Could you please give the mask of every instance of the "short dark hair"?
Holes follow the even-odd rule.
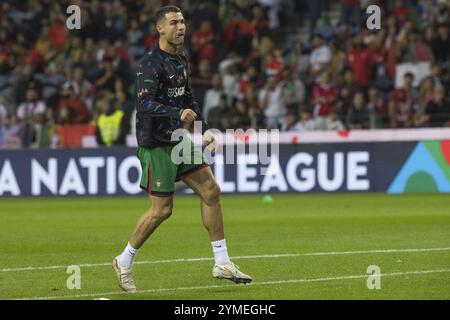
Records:
[[[177,13],[182,11],[181,10],[179,7],[171,5],[168,6],[165,6],[161,7],[156,11],[155,16],[155,22],[158,23],[161,19],[165,18],[165,14],[173,12]]]
[[[404,77],[409,77],[413,79],[415,78],[414,73],[410,72],[406,72],[404,75]]]

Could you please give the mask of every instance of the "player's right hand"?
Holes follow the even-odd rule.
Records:
[[[180,120],[183,122],[190,123],[194,121],[196,119],[197,115],[192,109],[184,109],[180,117]]]

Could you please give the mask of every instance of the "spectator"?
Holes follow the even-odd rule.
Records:
[[[269,26],[270,29],[277,29],[279,26],[279,19],[280,1],[278,0],[256,0],[260,3],[268,8]]]
[[[410,32],[408,39],[408,44],[407,49],[404,60],[406,62],[410,62],[415,63],[425,61],[432,61],[432,53],[428,46],[423,42],[420,35],[416,32]]]
[[[286,105],[288,109],[296,113],[298,112],[303,105],[305,101],[306,95],[306,90],[305,85],[302,80],[294,78],[292,71],[286,66],[283,70],[282,75],[283,83],[285,88],[286,100]]]
[[[110,98],[109,95],[105,95],[97,104],[97,108],[99,112],[99,116],[97,120],[96,136],[98,145],[100,145],[109,147],[115,145],[124,145],[125,141],[126,131],[123,127],[129,125],[124,116],[124,112],[120,109],[120,105],[115,98]]]
[[[207,90],[205,94],[202,112],[204,120],[205,119],[207,119],[208,113],[210,109],[218,105],[220,97],[223,93],[221,85],[220,76],[218,73],[214,73],[212,77],[211,83],[212,87]]]
[[[343,81],[340,88],[338,100],[336,106],[336,111],[345,119],[348,112],[352,103],[354,94],[361,89],[354,79],[354,74],[352,70],[348,68],[344,72],[343,77]]]
[[[361,15],[360,0],[340,0],[341,6],[341,12],[340,23],[353,25],[354,26],[359,29],[361,26]]]
[[[226,44],[225,50],[228,52],[231,51],[235,52],[238,56],[249,56],[253,47],[255,49],[255,43],[259,41],[263,42],[263,40],[269,33],[269,21],[267,17],[266,11],[260,4],[256,3],[248,7],[246,12],[240,11],[237,17],[230,19],[224,31],[224,36]]]
[[[134,103],[134,99],[131,98],[128,92],[127,92],[122,79],[121,78],[117,78],[115,84],[114,95],[116,98],[121,108],[127,115],[131,113],[131,112],[135,107]]]
[[[445,92],[444,87],[439,85],[435,86],[433,94],[433,100],[428,103],[426,107],[425,113],[421,119],[420,125],[426,125],[432,127],[438,127],[449,126],[450,116],[450,102],[445,97]]]
[[[418,100],[418,104],[416,112],[414,116],[414,125],[420,127],[424,125],[423,117],[428,104],[430,102],[433,100],[434,93],[434,89],[435,85],[434,86],[432,78],[433,77],[429,76],[424,79],[420,82],[418,93],[419,95]],[[436,85],[440,85],[439,83]]]
[[[432,79],[433,85],[442,85],[442,81],[441,77],[442,73],[442,69],[439,63],[434,63],[431,68],[431,72],[430,77]]]
[[[333,80],[336,81],[338,77],[338,75],[342,73],[344,69],[345,65],[345,58],[346,60],[345,54],[340,48],[339,44],[337,42],[333,42],[331,46],[331,53],[332,57],[330,63],[329,71]]]
[[[22,143],[23,129],[24,125],[18,121],[16,114],[10,114],[4,121],[4,127],[3,132],[4,138],[3,147],[7,149],[15,149],[20,148],[24,145]]]
[[[36,137],[37,135],[36,142],[36,146],[40,148],[48,147],[55,148],[58,146],[58,139],[57,132],[58,126],[56,123],[53,110],[48,108],[45,114],[40,115],[40,118],[38,123]]]
[[[330,112],[335,106],[338,96],[338,88],[334,85],[330,83],[330,74],[327,72],[323,72],[320,78],[320,83],[315,85],[313,89],[312,102],[314,106],[314,114],[316,121],[316,129],[320,130],[325,128],[325,121]]]
[[[236,99],[234,105],[229,114],[227,117],[230,117],[231,121],[231,127],[246,130],[251,127],[250,126],[251,122],[248,113],[248,109],[244,99],[242,100]]]
[[[105,57],[102,62],[100,66],[101,66],[101,72],[99,76],[96,80],[95,82],[95,86],[97,91],[107,90],[112,92],[114,89],[116,78],[117,77],[113,67],[112,61],[109,57]]]
[[[288,112],[282,122],[280,130],[285,132],[290,131],[300,131],[300,124],[297,120],[297,116],[296,113],[292,112]]]
[[[108,3],[104,8],[105,9],[104,14],[103,26],[102,27],[104,34],[102,35],[110,40],[121,38],[125,34],[125,30],[126,24],[125,22],[126,12],[120,13],[123,10],[120,1],[115,1],[112,6]]]
[[[302,110],[300,113],[300,118],[298,122],[298,131],[311,131],[316,130],[315,120],[311,119],[311,113],[307,110]]]
[[[0,28],[0,73],[6,73],[10,72],[13,68],[14,64],[14,58],[15,58],[12,51],[12,42],[10,41],[10,37],[9,33],[6,29]]]
[[[102,72],[100,68],[100,64],[97,61],[96,57],[97,53],[94,49],[88,49],[83,53],[82,62],[83,69],[84,73],[84,77],[89,83],[94,84],[96,80]],[[89,38],[85,41],[87,45],[91,43],[92,40],[93,39]]]
[[[195,57],[195,61],[197,62],[201,60],[208,60],[211,64],[215,58],[214,45],[213,47],[214,34],[211,26],[211,22],[209,20],[205,20],[201,22],[200,29],[193,32],[192,37],[192,50]]]
[[[348,25],[344,24],[340,24],[337,28],[334,42],[339,44],[341,45],[344,50],[346,48],[344,47],[348,44],[350,36],[350,29]]]
[[[277,84],[276,78],[273,76],[268,76],[266,86],[261,90],[258,97],[260,109],[264,110],[264,114],[266,119],[267,128],[271,129],[278,128],[281,122],[287,111],[286,106],[287,98],[285,88],[282,84]]]
[[[258,100],[257,93],[256,85],[252,82],[247,89],[245,93],[244,99],[249,111],[249,115],[251,122],[251,127],[256,129],[257,128],[265,128],[265,121],[264,110],[260,109]]]
[[[219,65],[219,72],[221,76],[221,81],[225,94],[227,98],[227,103],[231,103],[233,98],[238,96],[239,90],[239,69],[243,62],[242,58],[238,56],[234,56],[226,59],[222,61]]]
[[[310,60],[309,55],[304,49],[303,44],[299,41],[295,41],[291,54],[286,58],[288,65],[292,68],[295,78],[301,78],[306,75],[307,75],[310,67]]]
[[[57,8],[60,10],[55,10],[50,13],[50,20],[51,22],[49,32],[49,36],[52,47],[54,50],[59,51],[63,50],[68,40],[68,36],[66,32],[65,19],[63,15],[59,6],[55,6],[52,8]]]
[[[404,76],[404,84],[402,88],[395,89],[393,93],[389,102],[388,109],[389,113],[390,125],[393,128],[399,128],[412,127],[414,114],[417,108],[418,95],[416,91],[413,87],[414,75],[408,72]]]
[[[254,30],[248,30],[247,32],[251,34],[254,32],[263,33],[267,33],[269,28],[277,28],[277,22],[274,23],[273,18],[277,19],[275,18],[272,12],[272,17],[262,5],[262,1],[258,1],[261,3],[256,3],[252,6],[251,11],[251,17],[250,15],[251,24]],[[267,0],[269,1],[274,1],[272,0]]]
[[[75,95],[74,89],[70,83],[66,81],[61,89],[61,97],[57,109],[58,121],[59,123],[72,124],[88,123],[90,119],[88,110],[84,102],[80,97]]]
[[[240,81],[239,88],[240,95],[245,95],[249,87],[252,83],[259,85],[259,74],[257,68],[253,65],[249,65],[251,66],[248,66],[245,72],[242,76]]]
[[[395,0],[395,2],[394,6],[391,11],[391,14],[396,17],[398,17],[399,22],[400,26],[402,26],[407,22],[409,18],[411,13],[411,9],[406,5],[405,4],[403,0]]]
[[[369,112],[367,108],[363,92],[357,92],[353,98],[353,103],[351,108],[349,111],[347,118],[347,126],[350,130],[359,129],[368,129],[370,125],[370,117]]]
[[[75,65],[80,63],[82,58],[83,50],[83,45],[82,40],[80,37],[74,36],[70,39],[69,43],[68,54],[67,52],[69,62],[71,65]]]
[[[54,50],[50,41],[49,32],[50,28],[49,23],[46,21],[42,23],[42,30],[41,30],[39,38],[38,38],[34,49],[40,56],[40,60],[41,58],[42,62],[47,63],[51,61],[51,60],[55,55],[55,50]]]
[[[229,108],[227,103],[227,99],[225,95],[221,95],[218,105],[210,109],[207,116],[207,120],[210,127],[213,128],[217,129],[222,131],[226,129],[227,125],[224,125],[224,121],[226,117],[229,112]]]
[[[198,71],[195,75],[190,78],[190,83],[193,90],[194,96],[201,107],[204,103],[204,99],[206,92],[211,86],[212,78],[211,65],[209,60],[203,59],[198,63]]]
[[[331,51],[329,47],[324,42],[323,38],[320,34],[316,34],[313,38],[312,44],[314,49],[312,51],[310,57],[310,72],[313,78],[314,78],[323,71],[331,60]]]
[[[39,95],[38,90],[34,85],[30,85],[27,90],[25,96],[26,100],[19,105],[17,109],[17,116],[18,120],[25,121],[32,121],[33,118],[39,114],[43,114],[46,110],[46,106],[44,101],[38,99]]]
[[[370,129],[378,128],[382,128],[387,126],[388,114],[388,108],[386,102],[381,95],[379,90],[373,86],[368,89],[368,99],[367,108],[369,112],[370,118]]]
[[[144,37],[144,31],[140,28],[139,23],[137,19],[132,19],[129,23],[129,29],[127,32],[127,40],[129,44],[128,54],[133,61],[137,60],[146,52],[142,44]]]
[[[432,78],[429,76],[424,79],[423,79],[419,85],[419,105],[420,107],[425,106],[433,99],[433,83]]]
[[[41,84],[35,77],[33,67],[31,63],[27,63],[19,66],[19,76],[13,85],[13,91],[12,96],[14,105],[18,105],[25,100],[26,92],[29,86],[32,85],[36,87],[40,91]]]
[[[310,35],[311,35],[316,27],[318,21],[321,17],[322,13],[325,8],[326,4],[326,0],[309,0],[308,3],[310,10]]]
[[[279,48],[275,48],[272,53],[271,55],[268,55],[265,63],[265,74],[270,76],[274,76],[278,79],[276,80],[281,80],[281,72],[283,68],[284,64],[284,60],[282,56],[282,52]]]
[[[82,99],[90,111],[93,107],[94,97],[94,88],[91,82],[86,79],[84,69],[81,65],[75,65],[73,69],[70,84],[73,90],[74,90],[74,94]]]
[[[127,37],[129,41],[132,46],[138,46],[142,40],[144,35],[142,31],[139,27],[139,22],[135,18],[130,20],[129,25],[129,29],[127,32]]]
[[[147,37],[145,38],[144,45],[145,50],[147,50],[153,46],[158,40],[159,38],[156,28],[154,24],[151,24],[148,26]]]
[[[340,119],[339,115],[334,109],[332,110],[331,110],[327,118],[326,117],[325,130],[329,130],[338,131],[345,130],[345,126],[344,125]]]
[[[438,28],[437,37],[431,42],[431,46],[436,62],[441,63],[449,62],[448,61],[450,57],[450,41],[449,28],[447,24],[441,23]]]
[[[450,4],[449,2],[444,0],[445,1],[438,1],[437,9],[434,13],[436,14],[436,21],[438,24],[442,24],[448,22],[450,19]]]
[[[104,57],[107,60],[111,60],[113,69],[117,77],[121,78],[125,86],[128,86],[134,83],[135,77],[134,71],[130,66],[130,58],[128,55],[128,49],[125,42],[120,40],[116,40],[113,45],[107,45]]]
[[[347,54],[347,62],[349,67],[353,70],[354,74],[355,81],[363,88],[367,88],[372,80],[372,67],[375,62],[375,58],[372,50],[370,47],[364,48],[363,43],[363,38],[359,35],[353,39],[352,45],[350,49]]]

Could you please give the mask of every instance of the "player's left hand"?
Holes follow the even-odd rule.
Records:
[[[208,130],[204,132],[203,137],[203,145],[206,149],[210,150],[212,155],[216,152],[218,145],[218,144],[211,130]]]

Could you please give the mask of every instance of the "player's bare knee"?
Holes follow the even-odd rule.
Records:
[[[157,221],[160,222],[161,222],[167,219],[171,216],[172,212],[173,211],[154,211],[152,215],[152,218]]]
[[[165,210],[167,211],[162,211],[160,216],[162,220],[165,220],[169,218],[172,214],[172,210],[169,211]]]
[[[203,191],[202,197],[201,195],[203,201],[208,205],[211,205],[216,203],[220,201],[220,195],[221,191],[219,185],[215,182],[211,184]]]
[[[162,221],[163,221],[169,218],[172,214],[173,205],[171,204],[164,204],[166,205],[161,205],[157,207],[153,207],[151,211],[151,216],[156,219]]]

